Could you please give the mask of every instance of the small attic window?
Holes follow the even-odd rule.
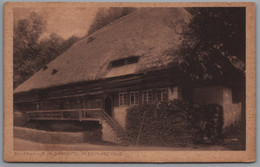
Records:
[[[115,60],[111,62],[110,63],[112,68],[123,66],[125,65],[137,63],[139,61],[139,57],[137,56],[130,56],[132,57],[122,58],[124,59]]]
[[[43,67],[43,71],[44,71],[49,67],[45,66]]]
[[[96,38],[90,37],[89,37],[87,43],[93,42],[92,41]]]
[[[57,69],[53,69],[51,75],[53,75],[57,73],[58,72]]]

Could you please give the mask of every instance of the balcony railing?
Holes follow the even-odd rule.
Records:
[[[27,112],[27,116],[29,120],[77,120],[81,121],[88,120],[101,121],[102,113],[102,109],[98,108],[99,109],[77,109],[61,110],[57,110],[39,111],[33,111]]]

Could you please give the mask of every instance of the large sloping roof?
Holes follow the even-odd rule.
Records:
[[[16,88],[14,92],[16,93],[29,91],[35,89],[40,89],[55,86],[100,79],[105,78],[109,72],[109,64],[111,61],[131,56],[140,56],[139,60],[135,68],[135,73],[139,73],[144,71],[155,70],[167,67],[168,64],[178,63],[178,55],[172,55],[165,51],[172,49],[178,49],[181,43],[182,37],[176,32],[176,28],[172,28],[168,23],[182,21],[188,22],[190,17],[189,13],[184,8],[142,8],[133,13],[122,18],[110,24],[79,41],[58,57],[47,65],[47,69],[45,68],[39,71]]]

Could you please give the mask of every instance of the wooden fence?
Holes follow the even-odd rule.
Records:
[[[27,116],[28,120],[77,120],[81,121],[90,120],[97,121],[101,121],[102,115],[102,109],[98,108],[96,109],[75,109],[61,110],[57,110],[39,111],[33,111],[27,112]]]

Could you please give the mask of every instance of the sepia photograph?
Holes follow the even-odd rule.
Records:
[[[5,157],[6,161],[56,162],[149,162],[244,161],[255,161],[255,36],[254,3],[218,3],[214,7],[214,3],[165,3],[102,3],[6,3],[5,8],[5,51],[5,127]],[[174,158],[175,152],[177,157],[187,154],[187,158]],[[221,154],[227,155],[233,153],[229,158],[223,158]],[[197,160],[195,153],[201,154]]]

